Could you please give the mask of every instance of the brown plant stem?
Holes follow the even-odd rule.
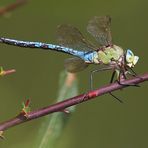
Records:
[[[0,15],[4,15],[6,13],[16,9],[18,7],[26,3],[28,1],[26,0],[15,0],[17,1],[13,3],[6,6],[2,8],[0,8]]]
[[[59,112],[62,111],[68,107],[79,104],[86,101],[90,100],[98,96],[100,96],[119,89],[126,87],[128,87],[129,84],[138,84],[148,80],[148,73],[144,73],[146,74],[140,75],[137,77],[132,78],[127,80],[125,80],[122,82],[128,86],[124,86],[117,83],[115,83],[107,85],[95,90],[93,90],[84,94],[82,94],[78,96],[73,97],[63,101],[59,102],[49,106],[36,110],[28,113],[27,118],[21,114],[13,118],[2,123],[0,123],[0,131],[3,131],[9,129],[9,128],[25,122],[41,117],[55,112]]]

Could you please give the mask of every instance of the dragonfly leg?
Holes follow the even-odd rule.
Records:
[[[111,78],[110,83],[113,83],[114,78],[116,73],[116,71],[113,71]]]
[[[138,76],[136,72],[131,68],[128,68],[132,71],[128,71],[128,74],[134,77],[136,77],[140,79],[142,79],[142,78]],[[139,85],[138,84],[138,86],[139,86]]]
[[[106,67],[104,68],[94,69],[96,70],[91,71],[90,78],[90,90],[94,89],[93,88],[93,77],[94,73],[104,71],[113,69],[110,67]]]
[[[109,92],[110,95],[121,103],[123,103],[123,101],[116,96],[111,92]]]
[[[140,87],[140,85],[134,84],[125,84],[120,81],[117,80],[117,83],[120,85],[125,86],[129,86]]]
[[[109,92],[110,95],[121,103],[123,103],[123,101],[121,100],[111,92]],[[110,83],[113,83],[114,78],[116,73],[116,71],[113,71],[111,78]]]
[[[128,73],[134,77],[137,77],[137,73],[132,68],[130,68],[131,72]],[[132,72],[132,73],[131,73]]]
[[[122,72],[120,72],[119,76],[119,80],[117,80],[118,84],[124,86],[130,86],[141,87],[139,85],[135,84],[125,84],[121,82],[121,81],[124,76],[124,79],[127,79],[127,77],[125,73],[125,72],[120,73]]]
[[[136,72],[131,68],[130,69],[129,67],[130,71],[127,71],[129,75],[133,76],[134,77],[138,77],[136,78],[142,79],[142,78],[138,76]],[[135,86],[139,87],[141,86],[137,84]]]

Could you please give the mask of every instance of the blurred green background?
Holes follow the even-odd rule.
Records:
[[[42,0],[28,0],[28,3],[9,14],[5,17],[0,17],[0,36],[3,37],[13,38],[23,40],[48,42],[49,43],[56,43],[55,34],[56,26],[63,23],[67,23],[72,24],[77,27],[86,35],[91,38],[86,31],[86,26],[89,19],[95,15],[99,16],[108,14],[112,16],[112,34],[115,43],[123,47],[132,49],[136,55],[140,57],[139,63],[135,66],[135,71],[140,74],[148,71],[148,52],[147,48],[148,36],[148,0],[109,0],[111,1],[105,0],[72,0]],[[143,83],[140,88],[131,87],[114,93],[123,99],[124,103],[121,104],[108,95],[103,96],[89,102],[87,102],[77,106],[77,110],[72,116],[61,137],[57,143],[56,148],[114,148],[143,148],[148,147],[148,83]],[[0,78],[0,96],[1,100],[0,107],[0,121],[6,120],[17,114],[21,108],[21,102],[28,98],[31,98],[32,104],[31,103],[32,110],[50,104],[56,99],[57,95],[59,73],[63,70],[64,66],[63,65],[64,59],[70,56],[61,53],[44,51],[36,49],[29,49],[9,46],[0,44],[0,65],[7,69],[15,68],[18,71],[14,74]],[[6,140],[0,141],[0,148],[35,148],[38,131],[45,117],[14,127],[5,132]],[[92,66],[86,70],[78,73],[79,85],[79,92],[82,93],[87,91],[89,86],[89,78],[90,70],[96,67]],[[95,75],[95,87],[101,86],[109,81],[111,73],[106,72]],[[14,2],[14,0],[0,0],[0,6],[4,6]]]

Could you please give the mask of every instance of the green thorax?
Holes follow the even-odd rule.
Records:
[[[118,61],[119,60],[122,55],[123,57],[124,52],[122,48],[118,46],[114,45],[111,47],[107,47],[102,50],[98,51],[98,55],[99,61],[103,63],[104,64],[109,64],[113,61]]]

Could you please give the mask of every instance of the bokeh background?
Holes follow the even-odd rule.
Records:
[[[48,42],[49,43],[56,43],[55,34],[56,26],[63,23],[67,23],[72,24],[80,29],[88,38],[92,38],[86,31],[86,26],[89,19],[94,16],[104,15],[108,14],[112,16],[112,34],[115,43],[123,47],[132,49],[136,55],[140,57],[139,63],[135,66],[135,71],[140,74],[148,71],[148,17],[148,0],[109,0],[61,0],[28,0],[27,4],[4,16],[0,16],[0,36],[3,37],[13,38],[23,40]],[[148,147],[148,83],[143,83],[140,88],[131,87],[115,93],[123,99],[124,103],[121,104],[107,94],[92,101],[87,102],[77,106],[77,110],[72,116],[61,137],[57,142],[57,148],[115,148],[143,148]],[[51,104],[57,97],[59,73],[63,70],[64,66],[63,65],[64,59],[70,56],[61,53],[44,51],[36,49],[29,49],[16,47],[0,44],[0,65],[7,69],[15,68],[18,71],[14,74],[0,78],[0,121],[6,120],[18,114],[21,108],[21,102],[28,98],[31,98],[32,104],[31,103],[32,110]],[[40,126],[45,117],[14,127],[5,132],[6,140],[0,141],[0,148],[35,148],[36,140]],[[82,93],[87,91],[89,87],[89,78],[90,70],[96,67],[92,66],[86,70],[78,73],[79,85],[79,92]],[[95,87],[101,86],[109,81],[111,73],[106,72],[95,75]],[[0,0],[0,7],[16,2],[13,0]]]

